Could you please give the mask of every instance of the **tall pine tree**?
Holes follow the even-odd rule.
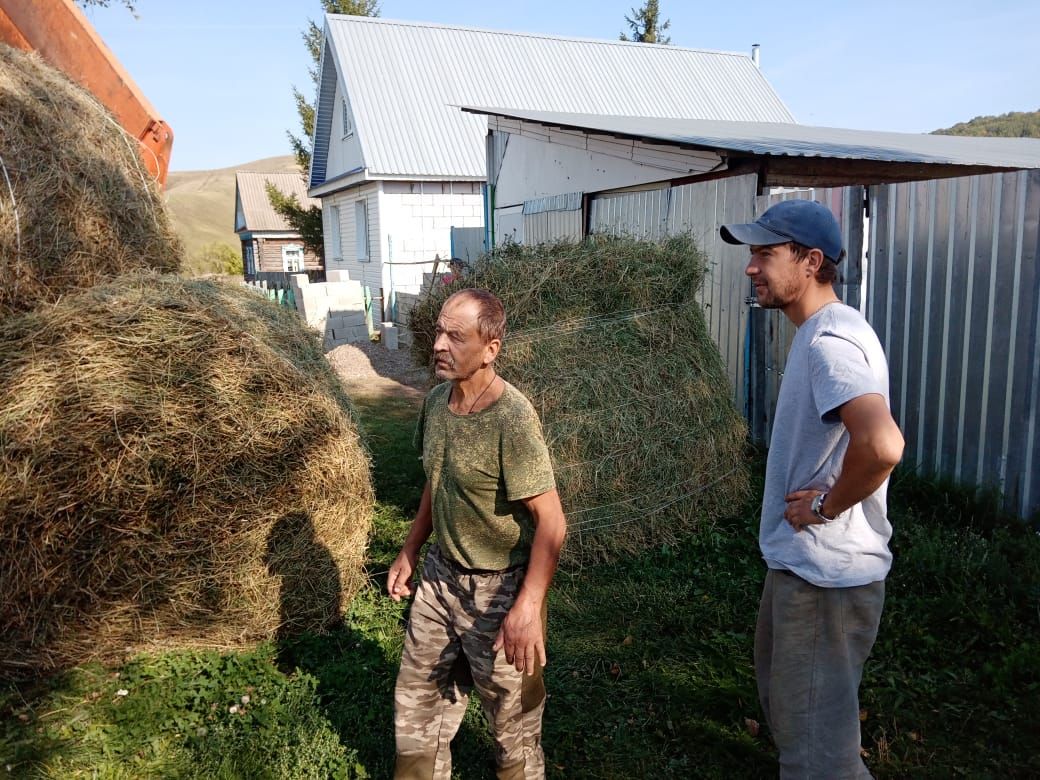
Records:
[[[665,44],[670,44],[671,38],[662,34],[670,27],[670,20],[660,21],[660,12],[658,0],[649,0],[639,9],[631,8],[632,16],[624,17],[631,30],[630,38],[623,31],[620,35],[620,40],[626,41]]]

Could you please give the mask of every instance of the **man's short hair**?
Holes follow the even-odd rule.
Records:
[[[445,300],[445,305],[454,299],[464,297],[476,301],[478,305],[478,312],[477,325],[479,334],[485,344],[493,340],[503,341],[506,333],[506,317],[503,305],[496,295],[485,289],[477,288],[467,288],[454,293]]]
[[[822,284],[826,283],[833,284],[839,280],[839,270],[836,262],[825,256],[820,266],[816,271],[814,275],[815,281]],[[795,256],[796,262],[807,258],[811,248],[797,242],[791,241],[789,245]],[[839,255],[839,261],[845,258],[845,251],[843,248]]]

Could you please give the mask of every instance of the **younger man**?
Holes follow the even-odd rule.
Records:
[[[761,307],[779,308],[798,329],[790,350],[778,400],[769,450],[760,529],[760,547],[768,568],[756,630],[755,661],[760,700],[780,754],[781,778],[870,778],[861,756],[858,692],[864,663],[876,639],[884,598],[884,581],[891,564],[886,499],[888,476],[901,458],[904,441],[889,411],[887,362],[877,336],[859,312],[839,302],[832,286],[844,254],[840,230],[832,214],[819,203],[793,199],[772,206],[754,223],[721,227],[722,238],[729,243],[750,245],[751,257],[746,269]]]

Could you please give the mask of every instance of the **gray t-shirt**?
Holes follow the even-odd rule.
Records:
[[[839,475],[850,437],[839,416],[839,406],[859,396],[876,393],[889,402],[887,361],[876,334],[858,311],[839,302],[825,305],[798,328],[790,350],[780,390],[769,449],[760,530],[760,549],[769,568],[787,570],[820,587],[853,587],[885,579],[893,559],[887,545],[893,531],[887,519],[886,499],[888,480],[872,494],[827,524],[812,525],[797,534],[784,518],[785,495],[799,489],[829,490]]]

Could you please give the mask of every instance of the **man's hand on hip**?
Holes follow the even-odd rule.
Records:
[[[413,595],[411,582],[417,559],[417,553],[410,551],[406,548],[401,551],[395,560],[389,571],[387,583],[388,594],[395,602],[399,602],[402,597],[409,597]]]
[[[533,675],[539,666],[544,667],[547,663],[541,615],[542,611],[540,603],[524,599],[516,602],[503,621],[501,629],[493,644],[493,650],[497,651],[504,648],[506,660],[514,665],[518,671]]]
[[[786,519],[796,532],[801,532],[807,525],[824,524],[823,520],[812,511],[812,500],[823,492],[818,490],[807,489],[795,491],[785,496],[787,504],[784,515]]]

